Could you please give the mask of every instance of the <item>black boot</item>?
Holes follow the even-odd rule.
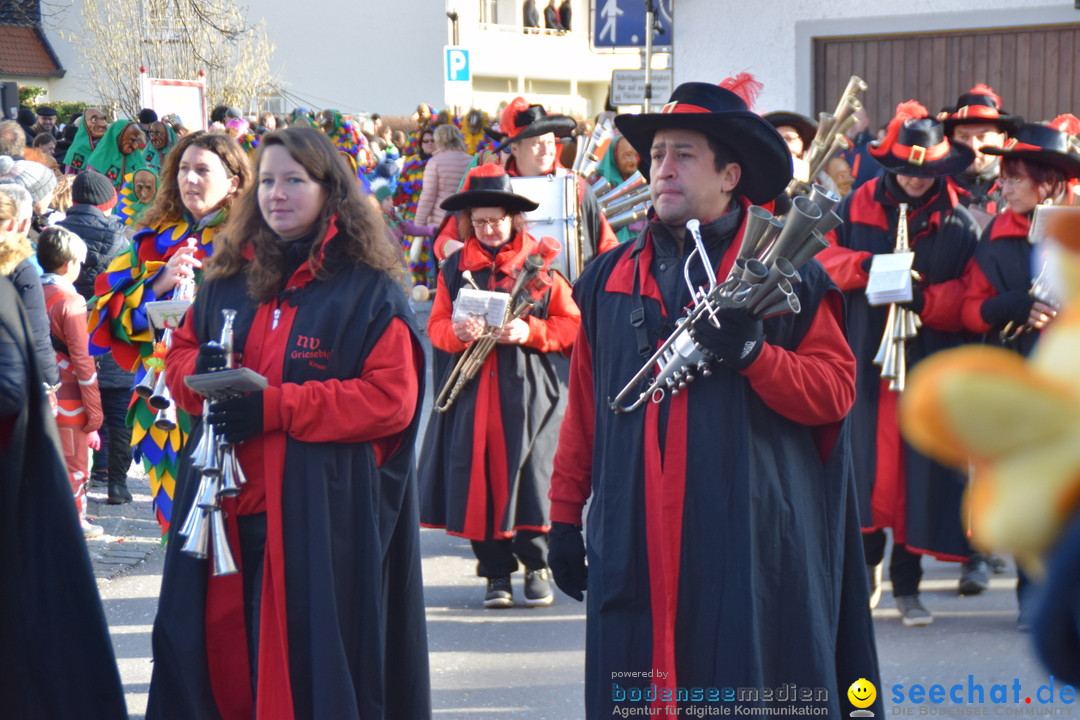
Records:
[[[127,483],[126,478],[119,480],[109,479],[107,503],[111,505],[121,505],[131,502],[133,498],[127,487]]]

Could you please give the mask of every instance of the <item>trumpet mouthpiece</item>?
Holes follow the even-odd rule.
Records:
[[[692,233],[698,232],[700,227],[700,222],[697,218],[693,218],[688,220],[686,224],[686,228]]]

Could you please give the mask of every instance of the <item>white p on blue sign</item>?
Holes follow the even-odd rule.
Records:
[[[445,63],[446,75],[445,77],[447,82],[471,82],[471,75],[468,49],[454,46],[445,46]]]

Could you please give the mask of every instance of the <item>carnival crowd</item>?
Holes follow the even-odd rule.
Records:
[[[753,77],[679,85],[662,112],[571,119],[520,98],[460,116],[422,104],[403,127],[377,116],[298,108],[286,117],[217,106],[206,130],[191,131],[165,107],[120,119],[95,106],[66,119],[42,104],[0,123],[0,456],[5,467],[5,539],[50,561],[17,565],[3,584],[0,692],[16,717],[126,717],[119,677],[83,540],[102,535],[87,508],[87,486],[105,487],[109,505],[132,502],[126,479],[133,460],[145,468],[166,546],[147,718],[427,718],[431,713],[419,535],[422,526],[468,539],[477,560],[477,610],[552,604],[555,586],[587,607],[584,717],[611,716],[613,671],[653,667],[659,680],[650,705],[687,713],[711,701],[679,693],[686,688],[796,685],[829,688],[827,715],[847,716],[849,686],[863,679],[881,686],[870,611],[879,603],[889,530],[888,572],[902,623],[915,628],[934,621],[919,593],[923,555],[957,563],[957,593],[979,594],[1006,561],[971,544],[963,504],[967,473],[923,455],[905,442],[898,423],[906,372],[941,350],[985,342],[1027,357],[1059,312],[1054,299],[1031,291],[1041,268],[1028,240],[1037,206],[1073,206],[1080,172],[1080,120],[1070,115],[1026,123],[981,83],[938,112],[905,97],[875,135],[862,110],[822,123],[788,110],[757,114]],[[871,291],[886,278],[885,260],[909,252],[901,297],[879,303]],[[1017,590],[1019,629],[1032,627],[1038,588],[1021,568]],[[1080,677],[1080,660],[1071,654],[1053,666],[1058,677]],[[418,328],[412,306],[431,301],[427,328]],[[544,225],[543,217],[553,200],[568,222]],[[551,0],[547,27],[570,28]],[[529,0],[524,25],[539,27],[539,12]],[[433,371],[426,372],[422,334],[431,342]],[[41,599],[66,587],[60,609]],[[67,657],[79,657],[79,672],[61,673]],[[436,406],[422,428],[424,393]],[[519,601],[511,577],[523,570]],[[913,326],[897,343],[897,323]]]

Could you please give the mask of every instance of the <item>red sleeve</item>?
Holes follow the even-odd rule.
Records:
[[[449,292],[444,280],[444,275],[440,273],[437,280],[437,287],[431,311],[428,319],[427,332],[433,346],[438,349],[451,353],[460,353],[467,347],[466,343],[461,342],[453,332],[452,325],[453,298],[449,298]]]
[[[579,329],[571,359],[568,389],[568,404],[560,430],[560,436],[553,463],[553,471],[549,492],[551,521],[581,525],[583,509],[590,494],[595,413],[591,350],[583,329]]]
[[[842,291],[846,291],[865,287],[868,280],[868,273],[862,269],[861,263],[873,254],[867,251],[857,251],[840,246],[837,242],[837,236],[835,231],[831,231],[825,238],[830,245],[815,256],[822,264],[832,280]]]
[[[438,235],[432,245],[437,261],[442,262],[447,257],[444,248],[445,243],[450,240],[460,241],[457,218],[457,213],[452,212],[448,213],[438,231]]]
[[[940,283],[933,284],[924,288],[925,302],[922,312],[918,314],[923,324],[929,328],[949,332],[959,332],[965,329],[962,316],[962,308],[964,303],[966,280],[962,277]]]
[[[264,391],[264,432],[283,431],[295,439],[306,442],[364,442],[393,438],[407,428],[417,410],[419,374],[422,363],[422,350],[414,340],[405,322],[394,318],[374,346],[357,378],[306,382],[302,384],[284,383],[279,387],[271,386]]]
[[[856,361],[841,327],[842,303],[838,293],[829,293],[822,302],[803,340],[794,352],[766,343],[758,358],[742,372],[754,390],[770,409],[797,423],[813,426],[836,422],[844,418],[854,404]]]
[[[970,332],[979,334],[991,331],[991,326],[983,319],[981,308],[984,302],[998,295],[996,288],[992,285],[976,261],[971,259],[962,276],[965,281],[965,291],[961,313],[964,327]]]
[[[191,318],[191,308],[189,307],[184,319],[179,327],[173,332],[170,348],[166,356],[166,381],[174,400],[181,409],[191,415],[198,415],[202,413],[203,396],[191,390],[184,384],[183,379],[195,372],[195,362],[198,352],[200,341],[195,335]]]
[[[570,286],[560,275],[552,273],[553,282],[548,307],[548,318],[540,319],[529,316],[525,318],[529,326],[530,334],[524,345],[542,352],[568,351],[573,344],[580,326],[580,311],[572,299]]]
[[[86,432],[91,432],[100,428],[104,419],[97,379],[96,361],[89,355],[89,338],[87,328],[87,316],[85,300],[80,296],[66,296],[61,299],[60,336],[67,347],[73,371],[77,379],[82,403],[87,415],[87,424],[82,428]]]

